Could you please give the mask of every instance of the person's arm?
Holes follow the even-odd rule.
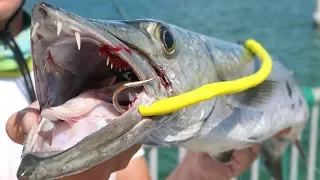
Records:
[[[231,163],[227,165],[226,164],[222,164],[212,159],[207,153],[197,152],[188,152],[182,162],[178,166],[170,175],[166,180],[195,180],[193,179],[202,180],[209,180],[213,179],[222,180],[229,180],[232,178],[240,176],[244,172],[248,169],[256,158],[257,158],[260,151],[260,145],[255,145],[255,146],[241,150],[235,151],[233,154],[233,159]]]
[[[135,153],[140,147],[141,149],[141,145],[134,145],[134,146],[128,149],[116,156],[103,163],[100,164],[86,171],[70,176],[65,177],[58,180],[108,180],[111,174],[112,173],[126,168],[130,160]],[[137,172],[135,173],[139,173],[141,172]]]
[[[233,154],[233,159],[230,164],[226,165],[227,164],[222,164],[212,159],[207,153],[197,152],[188,152],[182,162],[178,166],[170,175],[166,180],[191,180],[195,179],[200,180],[212,180],[210,179],[227,180],[239,176],[247,170],[258,156],[262,145],[258,144],[251,147],[244,149],[235,151]],[[291,128],[288,128],[281,131],[272,137],[280,137],[285,134],[289,132]]]
[[[129,180],[127,179],[134,180],[151,180],[151,175],[150,177],[148,166],[146,161],[143,155],[142,156],[134,158],[130,161],[129,165],[124,169],[120,171],[116,172],[116,180]]]

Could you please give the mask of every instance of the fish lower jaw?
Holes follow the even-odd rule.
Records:
[[[25,154],[30,153],[30,152],[44,155],[44,156],[58,153],[74,146],[86,137],[93,134],[102,128],[113,124],[120,121],[131,121],[134,119],[139,121],[144,119],[138,111],[139,104],[150,105],[156,100],[147,95],[143,90],[135,98],[131,103],[130,107],[125,113],[121,114],[114,108],[112,103],[97,99],[97,94],[91,92],[85,92],[77,97],[74,98],[59,106],[46,109],[41,112],[42,120],[31,132],[34,135],[29,134],[30,139],[26,143],[27,146]],[[80,97],[81,101],[78,101]]]

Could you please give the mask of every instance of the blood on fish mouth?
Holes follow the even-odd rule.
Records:
[[[110,86],[114,84],[114,83],[118,83],[119,84],[117,88],[115,90],[113,95],[112,102],[115,108],[118,112],[123,113],[127,111],[131,106],[134,101],[130,101],[130,100],[120,105],[118,101],[118,96],[121,92],[123,90],[129,88],[133,88],[141,86],[151,81],[152,79],[141,81],[139,81],[139,79],[132,70],[128,63],[120,58],[118,55],[113,53],[115,51],[119,51],[124,50],[130,54],[131,55],[133,54],[132,53],[130,49],[126,47],[122,46],[119,46],[113,47],[110,45],[104,45],[100,47],[99,48],[99,55],[103,57],[105,61],[106,66],[110,67],[111,70],[118,70],[120,74],[122,72],[127,73],[127,76],[123,75],[126,81],[120,80],[119,81],[118,73],[116,76],[106,77],[102,82],[100,85],[103,86],[98,88],[102,88],[104,86]],[[63,68],[58,66],[55,62],[53,57],[52,56],[50,51],[49,50],[47,61],[50,67],[54,69],[52,71],[60,72],[59,71],[59,69],[62,69],[61,73],[63,73]],[[135,95],[134,99],[136,99],[137,93],[135,93]],[[122,107],[124,106],[122,105],[126,106],[128,107]],[[105,81],[107,81],[107,85],[106,83]],[[111,79],[116,78],[113,80]],[[136,80],[133,82],[131,81]],[[118,81],[115,80],[118,79]],[[127,79],[128,82],[126,82]]]
[[[121,50],[132,56],[132,50],[137,51],[141,54],[140,50],[124,45],[112,45],[107,43],[91,33],[79,27],[67,25],[63,21],[57,20],[48,23],[48,20],[33,23],[32,36],[32,44],[35,41],[50,41],[50,45],[46,44],[44,67],[45,71],[55,77],[64,78],[65,74],[73,75],[78,78],[81,75],[82,71],[89,71],[84,68],[79,68],[76,66],[89,66],[91,72],[85,77],[85,81],[79,88],[80,90],[59,103],[51,103],[50,98],[47,102],[46,108],[59,105],[85,91],[92,89],[98,89],[109,86],[116,85],[113,96],[107,102],[111,100],[116,110],[121,113],[126,112],[131,106],[134,100],[138,94],[136,89],[133,92],[134,96],[125,100],[122,98],[118,98],[119,94],[125,89],[139,87],[138,92],[145,91],[141,86],[155,79],[154,78],[146,79],[141,78],[134,68],[118,54]],[[150,66],[161,81],[158,82],[160,88],[160,82],[166,89],[171,85],[164,75],[162,68],[154,65],[150,62]],[[56,34],[52,35],[53,24],[56,24]],[[91,62],[82,63],[84,61],[90,61],[86,59],[90,59]],[[78,57],[81,61],[77,60],[73,60]],[[48,37],[46,33],[51,33]],[[41,39],[37,38],[41,35]],[[149,57],[145,54],[145,58]],[[72,59],[68,60],[70,56]]]
[[[135,67],[131,64],[130,57],[139,50],[120,44],[114,45],[99,38],[95,34],[90,31],[86,31],[83,26],[67,25],[60,21],[52,21],[52,19],[40,19],[39,22],[34,22],[32,32],[32,53],[35,60],[35,77],[37,82],[37,93],[41,107],[41,117],[55,124],[50,131],[39,126],[38,134],[43,139],[43,143],[50,145],[45,148],[41,145],[42,141],[36,143],[34,151],[50,151],[56,148],[58,152],[72,146],[83,138],[87,136],[117,119],[124,119],[132,111],[137,111],[131,107],[137,107],[136,100],[139,99],[139,103],[144,102],[149,102],[154,99],[147,97],[144,85],[154,80],[152,77],[157,74],[155,69],[154,75],[141,77],[141,73],[137,72],[139,67]],[[55,24],[56,29],[51,26]],[[40,101],[42,97],[44,101]]]
[[[130,68],[130,67],[127,62],[124,61],[116,55],[111,53],[113,51],[117,51],[124,50],[130,54],[131,56],[132,54],[132,53],[130,49],[123,46],[118,45],[120,46],[113,47],[109,45],[105,45],[101,47],[100,47],[99,51],[100,55],[106,57],[107,61],[107,66],[110,62],[111,59],[112,61],[110,66],[120,70],[120,72],[122,68],[123,69],[125,70]]]
[[[107,141],[124,137],[131,129],[138,128],[153,121],[151,117],[144,117],[138,111],[139,104],[150,105],[159,98],[168,96],[171,89],[167,92],[162,83],[166,83],[165,74],[148,53],[131,43],[117,37],[117,33],[107,29],[97,22],[75,16],[70,17],[59,11],[42,5],[34,8],[31,30],[32,55],[34,62],[34,69],[37,97],[39,101],[41,113],[38,120],[34,125],[26,140],[23,157],[27,159],[29,154],[44,157],[56,155],[73,147],[77,148],[79,144],[93,141],[100,144],[99,139],[94,138],[96,134],[102,133],[102,137],[107,137],[109,132],[113,136],[102,142],[107,143]]]

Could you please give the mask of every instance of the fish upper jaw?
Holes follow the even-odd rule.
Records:
[[[156,117],[144,117],[137,111],[140,104],[148,105],[162,97],[168,97],[169,91],[163,84],[164,78],[159,69],[152,64],[149,57],[131,44],[127,45],[125,39],[120,39],[108,31],[108,22],[104,22],[85,19],[62,10],[46,3],[40,3],[34,7],[32,12],[31,39],[37,95],[41,108],[41,116],[28,135],[24,147],[21,164],[17,175],[19,179],[28,179],[46,177],[49,173],[52,178],[65,175],[64,173],[76,173],[89,167],[77,157],[71,158],[69,153],[76,151],[86,156],[82,148],[91,147],[95,143],[95,152],[104,151],[105,153],[97,153],[100,157],[95,159],[88,155],[91,163],[95,165],[116,155],[139,141],[146,135],[165,122],[169,118],[160,116]],[[136,96],[130,97],[130,90],[119,95],[118,100],[123,101],[124,105],[128,110],[121,114],[112,114],[115,110],[110,101],[110,93],[113,93],[118,85],[144,81],[152,79],[136,92]],[[59,171],[65,157],[69,157],[78,167],[70,166],[68,172]],[[77,112],[71,110],[79,110],[80,104],[85,111]],[[43,171],[43,167],[50,167],[50,171]],[[114,148],[115,144],[121,140],[121,144]],[[87,153],[94,153],[92,149]],[[77,138],[80,133],[82,138]],[[78,126],[74,125],[81,121]],[[101,112],[105,113],[103,118]],[[112,127],[117,126],[119,130]],[[83,101],[84,96],[87,101]],[[89,103],[91,109],[88,110]]]
[[[56,7],[47,3],[39,3],[32,10],[31,40],[32,48],[32,54],[34,62],[34,66],[37,96],[42,109],[54,106],[60,105],[77,94],[79,94],[81,89],[87,81],[94,79],[93,75],[97,71],[105,71],[108,73],[114,73],[114,71],[127,72],[134,73],[137,78],[141,81],[151,79],[154,81],[144,84],[145,92],[154,99],[163,98],[169,95],[168,87],[164,87],[163,82],[167,78],[158,74],[160,70],[151,64],[148,56],[141,53],[138,48],[129,47],[124,40],[120,40],[108,31],[108,25],[101,24],[101,22],[92,20],[85,19]]]
[[[30,132],[24,146],[23,157],[17,177],[24,179],[35,176],[28,172],[37,172],[44,163],[44,158],[48,162],[58,155],[63,155],[68,149],[79,150],[79,142],[90,143],[86,138],[101,139],[97,143],[97,149],[109,147],[109,143],[102,140],[102,136],[96,137],[98,133],[105,128],[109,131],[102,133],[115,135],[109,142],[115,141],[120,137],[126,137],[137,133],[134,127],[141,126],[140,131],[144,131],[127,141],[121,141],[122,151],[129,147],[132,143],[136,143],[147,133],[158,126],[159,120],[151,121],[152,117],[144,117],[137,111],[140,104],[149,105],[160,97],[167,97],[168,93],[162,83],[162,79],[157,73],[157,68],[151,65],[147,55],[142,55],[138,48],[129,47],[124,40],[120,40],[109,32],[107,28],[101,22],[85,19],[62,10],[46,3],[40,3],[32,9],[31,41],[37,96],[41,109],[41,116]],[[124,113],[118,114],[110,118],[110,111],[115,111],[115,108],[110,106],[110,96],[119,84],[124,84],[153,79],[138,90],[135,97],[127,97],[130,92],[125,92],[118,99],[129,109]],[[74,127],[76,121],[98,118],[101,123],[94,121],[87,122],[87,124],[96,125],[89,131],[87,126],[83,126],[86,130],[81,132],[77,130],[63,136],[67,141],[78,134],[73,132],[80,132],[83,136],[74,143],[66,144],[60,142],[52,146],[55,135],[63,134],[57,131],[66,132]],[[62,116],[60,109],[54,108],[64,106],[68,111],[72,107],[67,104],[82,104],[73,100],[90,91],[94,92],[85,98],[90,102],[99,102],[95,104],[91,104],[93,108],[77,114],[69,111]],[[113,123],[127,124],[129,127],[124,131],[115,131],[107,127],[112,127]],[[91,116],[99,114],[101,110],[109,110],[106,117]],[[28,165],[29,160],[35,158],[35,162]],[[81,101],[84,108],[89,105]],[[98,112],[97,114],[92,113],[95,107]],[[76,171],[72,166],[70,171]],[[121,152],[114,152],[113,156]],[[110,155],[101,158],[110,158]],[[133,121],[137,124],[127,123]],[[86,165],[81,164],[83,169]],[[150,124],[148,127],[146,121]],[[59,111],[60,114],[54,113]]]

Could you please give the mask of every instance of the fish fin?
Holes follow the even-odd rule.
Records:
[[[268,171],[275,180],[283,180],[282,171],[282,164],[281,162],[283,153],[286,147],[288,146],[288,142],[281,138],[270,138],[262,143],[261,153],[263,157],[264,161],[264,163]]]
[[[282,165],[281,161],[282,157],[280,157],[276,159],[269,159],[265,158],[265,165],[268,169],[269,173],[271,173],[273,177],[274,180],[283,180],[282,173]]]
[[[270,80],[266,80],[257,86],[249,89],[243,92],[231,95],[230,94],[231,99],[228,99],[232,101],[228,103],[236,106],[257,107],[262,106],[260,105],[268,104],[269,101],[272,96],[273,91],[277,88],[278,82]]]
[[[297,148],[303,161],[305,162],[307,167],[308,167],[307,160],[305,153],[301,144],[300,140],[296,139],[294,141],[282,138],[283,137],[274,137],[276,138],[271,138],[263,142],[261,153],[264,158],[265,165],[267,168],[269,172],[275,180],[281,180],[283,179],[282,174],[282,164],[281,166],[282,155],[285,149],[289,143],[290,143],[294,144]],[[318,174],[320,173],[320,169],[314,168],[315,172]]]
[[[309,167],[308,166],[308,161],[305,154],[303,147],[300,140],[296,139],[295,139],[293,144],[295,145],[298,150],[300,155],[302,159],[306,165],[307,168],[311,168]],[[319,176],[320,174],[320,169],[315,167],[314,170]]]
[[[221,163],[226,164],[230,164],[232,161],[233,154],[234,150],[228,150],[230,151],[223,152],[217,155],[213,155],[213,158],[220,162]]]
[[[302,145],[300,140],[296,139],[294,142],[294,144],[297,148],[302,159],[306,164],[308,164],[307,161],[307,159]]]

